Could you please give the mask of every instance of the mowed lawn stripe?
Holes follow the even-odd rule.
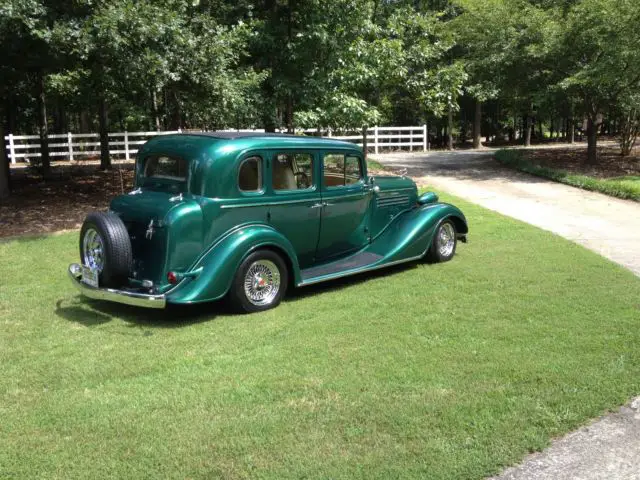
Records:
[[[0,478],[161,478],[482,478],[547,445],[554,438],[619,405],[640,391],[640,280],[631,273],[564,239],[457,199],[450,199],[469,216],[470,240],[450,263],[433,265],[419,263],[297,290],[277,309],[253,315],[233,316],[219,303],[191,308],[172,308],[162,313],[90,301],[78,297],[66,277],[67,264],[77,259],[77,232],[0,243]]]

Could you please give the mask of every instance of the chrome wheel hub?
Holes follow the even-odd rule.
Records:
[[[273,302],[280,289],[280,272],[277,266],[272,262],[268,260],[259,260],[252,263],[247,271],[244,281],[244,289],[246,297],[253,305],[260,306],[267,305]]]
[[[449,257],[452,253],[454,249],[455,245],[455,231],[453,227],[450,223],[444,223],[439,229],[438,233],[439,239],[439,252],[441,256],[445,257]]]
[[[99,233],[90,227],[85,233],[83,240],[83,264],[99,273],[104,269],[104,243]]]

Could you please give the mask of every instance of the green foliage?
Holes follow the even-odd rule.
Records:
[[[501,163],[525,172],[569,185],[587,190],[599,192],[608,195],[619,198],[640,201],[640,177],[634,176],[619,177],[607,179],[603,179],[569,173],[564,171],[536,165],[526,160],[523,156],[522,152],[518,150],[500,150],[495,154],[495,158]]]
[[[577,92],[583,97],[585,113],[592,115],[605,112],[608,105],[613,104],[621,93],[630,88],[637,88],[640,83],[640,52],[637,47],[639,38],[638,27],[640,20],[640,13],[636,2],[632,0],[583,0],[573,6],[557,35],[553,53],[558,61],[558,66],[562,74],[558,84],[564,90]]]
[[[38,75],[44,75],[50,121],[55,129],[94,130],[99,98],[107,99],[111,123],[121,129],[196,127],[201,128],[261,127],[273,128],[317,127],[355,130],[378,123],[444,125],[448,112],[460,112],[453,129],[465,130],[464,120],[474,117],[475,100],[487,104],[482,127],[487,133],[504,133],[507,128],[516,129],[513,118],[553,122],[562,117],[579,121],[586,115],[595,123],[604,117],[627,119],[632,96],[640,89],[640,12],[634,0],[569,0],[560,2],[525,0],[435,0],[380,2],[376,0],[271,0],[257,3],[248,1],[112,0],[97,2],[44,2],[40,0],[0,1],[0,35],[5,55],[0,61],[0,96],[11,128],[24,132],[34,131]]]

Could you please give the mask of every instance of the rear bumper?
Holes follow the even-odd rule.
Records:
[[[114,289],[104,288],[96,288],[86,284],[81,281],[82,271],[81,266],[77,264],[70,264],[68,270],[68,274],[73,284],[80,293],[90,298],[115,302],[123,304],[147,308],[163,309],[166,305],[166,295],[153,295]]]

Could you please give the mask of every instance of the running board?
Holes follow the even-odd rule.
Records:
[[[371,252],[363,251],[355,254],[343,259],[306,269],[300,271],[302,281],[300,285],[305,285],[343,276],[349,274],[367,270],[381,260],[383,256]]]
[[[362,273],[388,267],[421,259],[424,255],[420,255],[390,262],[380,262],[384,257],[380,255],[369,252],[360,252],[346,259],[303,270],[301,272],[302,281],[296,285],[299,287],[319,283],[325,281]]]

